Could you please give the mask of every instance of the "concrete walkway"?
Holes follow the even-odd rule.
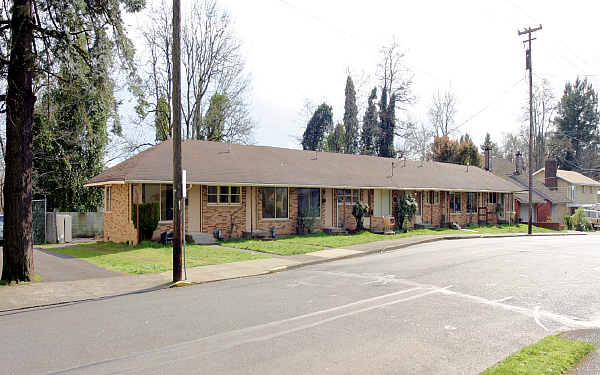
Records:
[[[93,278],[82,280],[32,283],[13,286],[0,286],[0,314],[9,314],[13,311],[29,308],[65,304],[151,291],[172,286],[172,272],[169,271],[157,274],[129,275],[110,277]],[[518,237],[524,234],[483,235],[479,234],[458,234],[454,235],[426,235],[387,240],[318,251],[306,254],[290,256],[275,256],[271,258],[197,267],[187,269],[187,280],[193,283],[202,283],[267,274],[324,262],[383,252],[436,241],[479,238]],[[587,235],[581,233],[546,233],[532,236],[544,236]]]

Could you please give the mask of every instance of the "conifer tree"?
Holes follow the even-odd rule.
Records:
[[[368,106],[363,119],[363,124],[360,141],[360,153],[367,155],[376,155],[376,146],[378,125],[377,120],[378,114],[376,102],[377,96],[377,89],[373,88],[368,99]]]
[[[350,154],[358,153],[359,149],[359,139],[358,110],[356,102],[356,94],[353,82],[349,75],[347,79],[345,91],[345,108],[343,125],[344,127],[344,152]]]
[[[305,131],[303,135],[302,144],[304,150],[316,150],[320,151],[324,150],[326,132],[333,128],[333,120],[332,107],[323,102],[315,111],[308,123]]]
[[[346,141],[344,124],[338,123],[335,128],[331,131],[327,137],[326,144],[326,149],[328,152],[341,153],[345,153],[345,143]]]

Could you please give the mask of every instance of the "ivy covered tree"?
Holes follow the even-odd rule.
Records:
[[[155,141],[161,142],[171,138],[172,134],[172,128],[169,104],[166,98],[163,96],[157,100],[157,104],[155,114],[155,120],[154,124],[155,128]]]
[[[358,114],[358,110],[356,102],[356,94],[354,84],[350,76],[348,76],[347,79],[345,91],[345,107],[343,123],[344,129],[344,152],[350,154],[355,154],[359,152],[359,135]]]
[[[320,151],[324,150],[326,132],[333,128],[333,118],[332,107],[323,102],[315,111],[308,123],[302,139],[302,145],[304,150],[316,150]]]
[[[345,128],[343,124],[339,123],[328,135],[326,141],[326,151],[330,152],[339,153],[344,153],[346,145],[345,142],[346,137],[345,136]]]
[[[210,141],[215,141],[220,142],[224,140],[225,136],[225,123],[227,116],[229,105],[229,101],[226,96],[218,94],[213,94],[210,101],[210,105],[204,120],[205,124],[204,129],[206,133],[203,138]]]
[[[378,114],[376,102],[377,98],[377,89],[373,88],[368,99],[368,105],[363,120],[363,125],[360,140],[360,153],[367,155],[375,155],[377,149],[376,145],[378,130],[378,125],[377,120]]]
[[[125,32],[122,17],[122,12],[138,12],[145,6],[144,0],[100,0],[72,1],[52,0],[40,1],[24,0],[3,1],[0,22],[2,37],[11,43],[0,43],[1,55],[10,57],[0,59],[0,79],[7,82],[7,93],[0,93],[0,100],[6,100],[6,152],[5,157],[6,171],[4,191],[4,234],[2,281],[30,281],[33,275],[32,198],[34,108],[38,92],[34,92],[34,81],[49,94],[54,82],[62,81],[65,74],[67,82],[74,82],[78,85],[92,78],[95,86],[79,86],[84,89],[83,97],[99,87],[110,87],[112,83],[111,69],[121,67],[125,73],[131,90],[138,99],[137,113],[143,113],[145,103],[141,92],[133,58],[134,50]],[[112,122],[112,129],[118,132],[120,128],[117,113],[118,104],[112,92],[108,95],[100,95],[102,103],[89,107],[93,111],[101,111],[110,107],[110,113],[105,114]],[[74,113],[80,124],[89,125],[89,114],[84,111],[85,105],[76,102]],[[83,61],[90,69],[78,69]],[[100,90],[104,94],[110,90]],[[82,169],[88,165],[78,165]],[[51,108],[46,113],[53,113]]]
[[[556,129],[554,144],[564,145],[561,148],[556,147],[552,152],[557,158],[562,169],[584,172],[598,163],[599,159],[598,154],[599,132],[598,126],[600,119],[598,111],[598,95],[587,79],[581,80],[577,78],[574,84],[567,82],[561,99],[558,105],[558,114],[555,119]]]

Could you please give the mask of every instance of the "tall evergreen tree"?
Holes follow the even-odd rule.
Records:
[[[376,148],[378,156],[384,156],[386,148],[386,145],[384,129],[387,127],[388,105],[388,91],[385,86],[381,91],[381,96],[379,102],[379,120],[377,124],[376,140]]]
[[[363,118],[363,124],[360,141],[360,153],[367,155],[376,155],[376,146],[378,130],[377,118],[378,114],[376,102],[377,98],[377,89],[373,88],[368,99],[368,106]]]
[[[340,153],[344,153],[346,145],[345,144],[346,141],[344,124],[338,123],[335,128],[331,131],[327,137],[326,142],[326,150],[329,152]]]
[[[490,133],[488,132],[485,137],[484,142],[480,147],[483,153],[487,147],[488,148],[489,148],[492,156],[501,156],[501,154],[498,145],[494,142],[492,141]]]
[[[55,88],[46,94],[36,109],[33,143],[34,159],[33,189],[35,198],[48,197],[48,210],[73,211],[79,212],[94,211],[102,204],[102,190],[85,188],[82,184],[103,171],[104,166],[103,159],[108,141],[107,124],[110,118],[114,86],[111,81],[105,79],[110,68],[108,64],[100,62],[91,67],[75,55],[73,60],[78,62],[62,69],[61,79]],[[119,134],[121,130],[114,120],[111,130],[114,134]]]
[[[349,75],[347,79],[345,91],[345,107],[343,124],[344,128],[344,152],[350,154],[358,153],[359,149],[359,135],[358,114],[358,110],[356,102],[356,94],[353,82]]]
[[[598,160],[597,149],[599,138],[598,126],[600,118],[598,111],[598,95],[587,79],[581,80],[577,78],[574,84],[566,83],[563,95],[558,106],[558,115],[555,119],[556,129],[555,143],[568,146],[553,150],[553,154],[557,156],[561,169],[583,171],[591,166]]]
[[[308,123],[303,135],[302,144],[304,150],[316,150],[320,151],[324,150],[326,132],[333,128],[333,120],[332,107],[323,102],[315,111]]]

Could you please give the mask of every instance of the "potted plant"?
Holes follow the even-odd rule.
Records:
[[[357,224],[356,225],[356,232],[360,232],[364,229],[363,224],[363,217],[367,216],[369,212],[369,205],[362,201],[357,201],[353,206],[352,210],[352,214],[356,220]]]

